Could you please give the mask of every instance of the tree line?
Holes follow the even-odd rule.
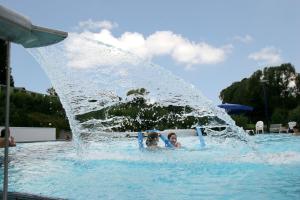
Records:
[[[253,107],[254,111],[241,116],[232,116],[237,121],[239,125],[253,124],[260,120],[267,121],[267,116],[268,116],[270,123],[278,123],[285,124],[291,121],[295,121],[300,125],[300,74],[296,72],[294,66],[289,63],[274,66],[266,67],[262,70],[258,70],[249,77],[233,83],[228,87],[221,91],[219,96],[223,103],[231,103],[247,105]],[[267,115],[266,114],[265,105],[267,105]]]
[[[224,125],[227,123],[215,116],[192,116],[187,114],[192,113],[193,108],[189,106],[172,105],[164,106],[157,103],[148,103],[146,95],[150,93],[144,88],[137,88],[139,89],[128,90],[127,95],[129,100],[124,102],[120,102],[114,105],[95,111],[90,112],[76,116],[76,118],[79,122],[84,123],[84,128],[92,129],[96,126],[100,126],[104,129],[115,131],[137,131],[153,129],[163,130],[168,129],[173,129],[177,128],[181,129],[190,128],[198,124],[203,125],[215,124],[220,125]],[[93,118],[98,120],[96,124],[92,123],[85,123]],[[109,120],[114,119],[116,120]]]
[[[54,127],[57,129],[57,133],[61,130],[70,130],[69,124],[64,110],[60,101],[57,96],[35,93],[20,89],[12,88],[11,92],[10,101],[10,126],[21,127]],[[3,112],[0,112],[0,125],[5,125],[5,86],[0,87],[0,110]]]

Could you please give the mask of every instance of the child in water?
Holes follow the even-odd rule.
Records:
[[[1,131],[0,144],[0,148],[4,148],[5,146],[5,139],[6,129],[2,129]],[[16,141],[15,143],[14,137],[10,136],[9,136],[8,140],[9,142],[9,146],[11,147],[15,147],[16,145]],[[8,128],[8,132],[10,133],[10,131]]]
[[[177,141],[177,135],[173,132],[172,132],[168,134],[168,139],[172,145],[176,148],[180,148],[181,146],[182,145],[178,142]]]
[[[148,133],[148,135],[146,141],[147,148],[153,149],[160,148],[158,145],[159,138],[159,134],[155,132],[152,132]]]
[[[181,146],[182,145],[178,142],[177,141],[177,137],[175,133],[171,133],[168,135],[168,139],[167,139],[162,135],[160,133],[154,132],[149,132],[146,141],[146,145],[148,149],[160,149],[162,148],[158,146],[159,138],[160,136],[165,143],[166,147],[176,148],[180,148]]]

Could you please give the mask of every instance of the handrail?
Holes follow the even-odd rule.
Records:
[[[205,147],[205,140],[204,140],[202,132],[200,127],[196,127],[196,132],[199,138],[200,143],[200,147],[203,148]]]

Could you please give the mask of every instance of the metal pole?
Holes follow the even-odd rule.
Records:
[[[264,100],[265,108],[265,114],[267,126],[267,132],[270,132],[269,118],[268,111],[268,101],[267,96],[265,83],[263,83]]]
[[[6,128],[5,137],[5,150],[4,155],[5,153],[4,160],[4,172],[3,191],[3,200],[7,200],[8,186],[8,162],[9,142],[9,118],[10,98],[10,42],[8,41],[6,41],[6,73],[6,101],[5,120],[5,130]]]

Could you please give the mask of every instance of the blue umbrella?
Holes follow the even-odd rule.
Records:
[[[246,112],[253,111],[253,107],[237,104],[230,104],[226,103],[224,104],[218,105],[218,107],[223,108],[225,109],[228,114],[238,114]]]

